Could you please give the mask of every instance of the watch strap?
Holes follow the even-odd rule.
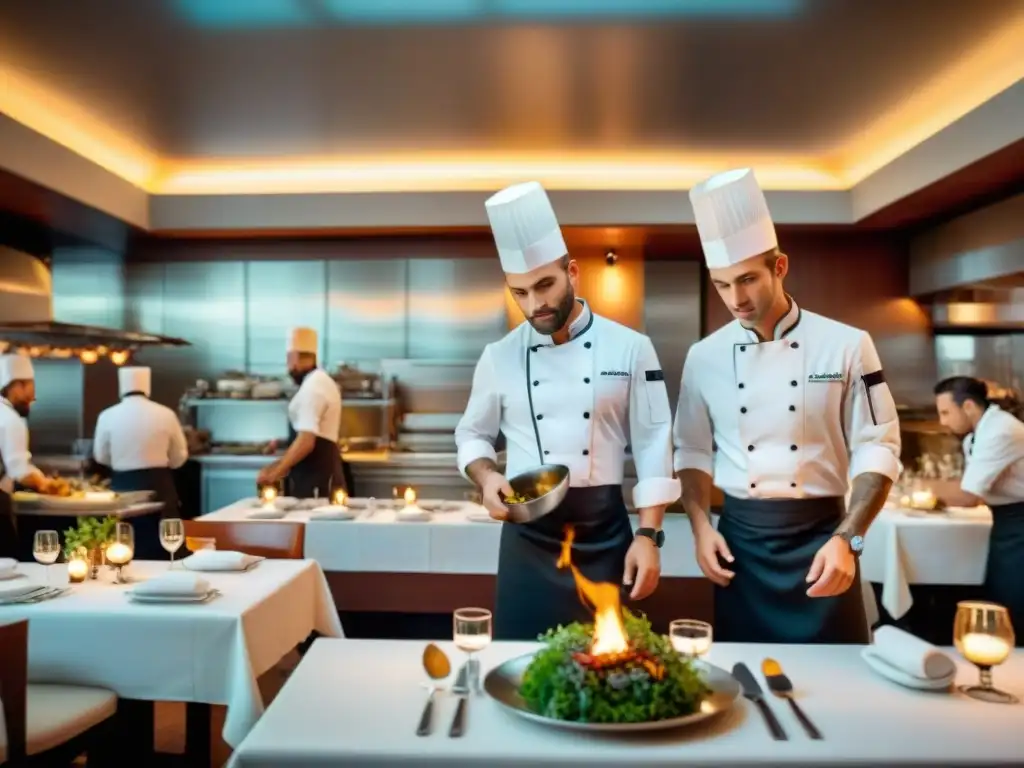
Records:
[[[644,536],[651,539],[659,549],[662,547],[664,543],[665,535],[663,530],[646,527],[636,529],[635,536]]]

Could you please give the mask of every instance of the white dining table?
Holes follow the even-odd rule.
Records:
[[[300,560],[264,560],[249,571],[200,574],[221,594],[203,604],[144,604],[131,601],[127,593],[133,584],[114,584],[110,572],[104,568],[99,579],[72,585],[66,595],[34,604],[0,605],[0,623],[24,619],[29,621],[29,681],[98,686],[114,691],[120,698],[226,705],[227,711],[222,736],[229,745],[238,745],[265,709],[256,680],[315,630],[327,637],[344,637],[341,624],[321,568],[314,560]],[[136,583],[169,570],[168,562],[133,562],[127,570]],[[42,584],[48,580],[42,565],[21,562],[17,569],[27,579]],[[53,565],[50,582],[67,581],[66,565]]]
[[[732,766],[930,766],[1019,764],[1024,757],[1024,705],[986,704],[952,690],[927,692],[902,687],[873,672],[861,657],[861,646],[714,644],[707,661],[729,671],[735,662],[744,661],[764,686],[759,666],[767,655],[777,660],[791,679],[800,705],[825,737],[819,741],[809,739],[786,703],[769,695],[769,705],[789,736],[787,741],[773,741],[755,704],[740,697],[727,712],[697,725],[656,733],[621,735],[586,733],[529,721],[510,711],[484,693],[469,697],[464,735],[458,739],[447,736],[457,699],[446,692],[435,705],[433,733],[423,738],[415,734],[425,699],[421,661],[423,644],[411,641],[318,640],[257,724],[234,753],[228,768],[290,768],[343,765],[349,768],[418,766],[517,768],[591,768],[595,766],[723,767]],[[1018,650],[995,673],[995,684],[1024,697],[1024,652]],[[480,654],[483,674],[503,661],[538,648],[536,643],[494,643]],[[958,658],[958,682],[976,682],[978,671]],[[463,657],[450,642],[440,644],[457,669]]]

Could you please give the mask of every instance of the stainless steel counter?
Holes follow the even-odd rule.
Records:
[[[360,466],[450,469],[457,472],[457,457],[456,453],[398,452],[383,451],[346,451],[341,458],[354,467]],[[204,465],[220,467],[251,467],[260,468],[283,455],[279,454],[268,456],[254,455],[204,454],[191,457],[197,462]],[[499,457],[499,463],[503,463],[503,457]]]

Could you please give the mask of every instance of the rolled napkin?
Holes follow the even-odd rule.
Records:
[[[12,558],[0,558],[0,579],[9,578],[17,575],[17,571],[18,561]]]
[[[255,556],[236,551],[224,550],[201,550],[180,561],[185,568],[192,571],[207,571],[216,572],[244,570],[265,558]]]
[[[285,518],[286,512],[278,509],[270,508],[261,508],[250,512],[247,516],[248,519],[263,519],[267,520],[280,519]]]
[[[139,583],[133,587],[132,592],[139,595],[173,597],[198,596],[206,595],[210,590],[210,583],[196,574],[179,571],[171,571]]]
[[[893,666],[917,678],[935,680],[943,680],[956,674],[956,665],[953,659],[933,645],[911,634],[889,625],[875,629],[873,647],[876,655]]]

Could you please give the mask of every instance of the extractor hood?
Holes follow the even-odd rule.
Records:
[[[0,352],[17,350],[35,357],[59,359],[77,357],[86,362],[92,362],[107,354],[116,365],[125,362],[132,351],[149,346],[187,346],[189,341],[160,335],[87,325],[61,322],[53,318],[52,275],[46,265],[34,256],[0,246]]]

